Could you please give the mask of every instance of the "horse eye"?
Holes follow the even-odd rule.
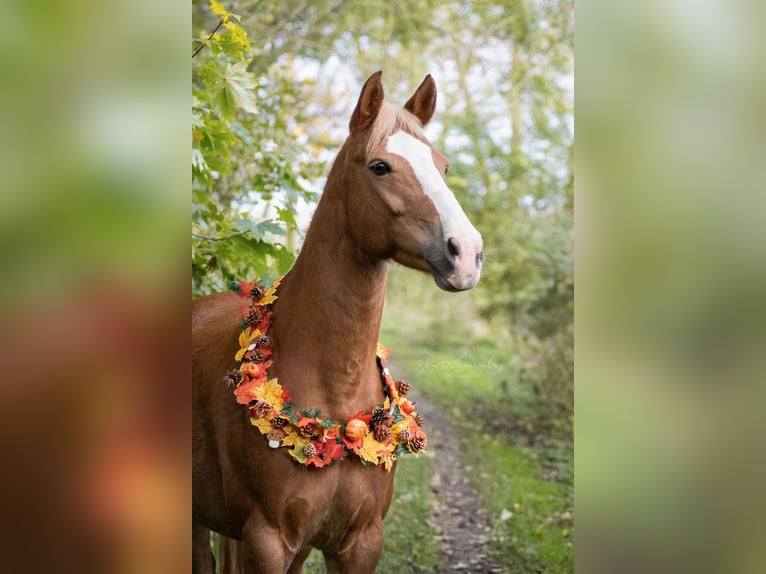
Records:
[[[392,171],[389,165],[385,162],[379,161],[370,166],[370,170],[377,176],[382,176],[391,172]]]
[[[448,164],[445,168],[444,173],[446,176],[447,174],[450,166]]]

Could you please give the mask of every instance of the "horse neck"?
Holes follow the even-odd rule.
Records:
[[[370,260],[359,252],[350,234],[346,204],[346,194],[354,191],[342,174],[343,154],[340,154],[332,169],[322,198],[315,213],[299,257],[280,290],[278,305],[275,309],[275,361],[279,378],[290,388],[294,398],[305,407],[318,406],[329,416],[344,417],[370,406],[380,398],[381,387],[375,359],[375,352],[384,302],[387,270],[387,262]]]

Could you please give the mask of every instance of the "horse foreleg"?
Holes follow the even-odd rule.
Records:
[[[193,538],[192,545],[192,570],[193,574],[215,574],[215,565],[213,556],[210,545],[210,532],[207,528],[193,523],[192,528],[192,534]]]
[[[301,559],[298,570],[289,570],[296,557],[303,552],[303,547],[293,551],[285,545],[279,530],[268,525],[260,524],[255,527],[245,529],[243,543],[245,552],[241,553],[240,559],[244,568],[237,570],[249,574],[285,574],[289,572],[300,572]]]
[[[374,573],[383,550],[383,536],[382,523],[375,523],[362,530],[353,533],[346,538],[338,551],[332,552],[325,552],[325,560],[328,574],[370,574]]]
[[[287,574],[303,574],[303,565],[306,559],[312,550],[312,546],[304,546],[298,553],[293,560],[288,570]]]

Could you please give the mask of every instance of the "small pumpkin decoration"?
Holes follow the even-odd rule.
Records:
[[[349,420],[346,424],[345,431],[345,435],[352,440],[357,440],[363,438],[368,431],[368,425],[363,421],[357,418]]]

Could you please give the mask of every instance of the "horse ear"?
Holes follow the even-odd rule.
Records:
[[[351,133],[367,128],[373,123],[379,112],[383,103],[384,97],[384,93],[381,81],[382,71],[378,71],[370,76],[365,83],[362,89],[358,102],[350,120],[349,127]]]
[[[403,108],[414,115],[420,120],[422,125],[426,126],[432,117],[436,106],[436,84],[429,73],[424,79],[413,95],[407,102]]]

